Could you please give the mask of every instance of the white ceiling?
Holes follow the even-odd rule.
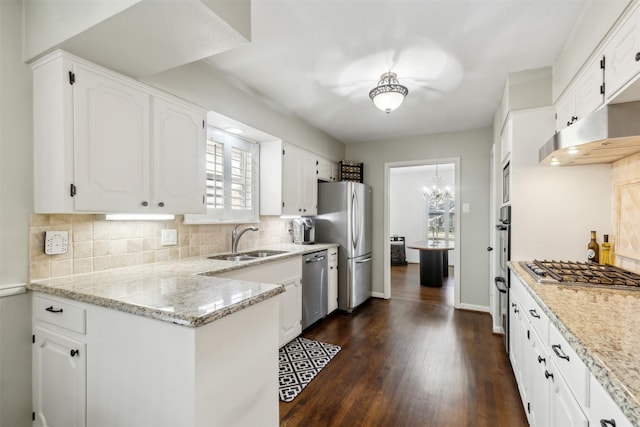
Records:
[[[575,0],[532,1],[520,0],[485,1],[381,0],[253,0],[252,5],[252,43],[207,58],[209,63],[229,74],[239,86],[248,87],[264,96],[269,104],[274,102],[343,142],[349,143],[464,130],[490,126],[505,84],[507,73],[553,65],[586,2]],[[367,95],[382,74],[389,70],[397,73],[399,81],[410,90],[402,107],[388,115],[377,110]]]

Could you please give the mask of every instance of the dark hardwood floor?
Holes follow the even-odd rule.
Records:
[[[501,336],[492,335],[490,315],[453,309],[453,275],[447,278],[442,289],[424,288],[419,285],[419,266],[410,264],[406,267],[392,267],[392,296],[391,300],[371,299],[352,314],[335,312],[303,333],[304,337],[338,345],[343,349],[291,403],[280,402],[280,426],[475,426],[526,426],[527,422]]]

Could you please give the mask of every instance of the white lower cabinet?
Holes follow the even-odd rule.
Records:
[[[50,426],[79,427],[86,426],[86,344],[44,327],[36,325],[34,329],[33,368],[33,396],[34,426],[43,427]]]
[[[33,396],[36,426],[49,427],[138,427],[143,426],[166,427],[218,426],[222,427],[277,426],[279,422],[277,395],[278,383],[277,360],[279,298],[270,298],[207,324],[193,328],[93,305],[34,293]],[[86,314],[86,334],[74,333],[64,321],[69,306]],[[51,322],[39,318],[38,307],[50,310],[42,314],[51,315]],[[74,329],[85,325],[73,324]]]
[[[328,314],[334,311],[338,308],[338,251],[337,247],[328,250],[328,290],[327,294],[328,298],[328,309],[327,314]]]
[[[602,427],[632,427],[631,423],[622,412],[602,386],[593,375],[590,375],[590,403],[589,422],[591,426]]]
[[[548,355],[545,347],[541,339],[537,333],[532,333],[531,338],[532,348],[530,392],[529,418],[531,426],[544,427],[549,425],[550,384],[553,379],[553,374],[550,369]]]
[[[86,403],[87,351],[85,319],[86,311],[81,307],[57,298],[45,297],[36,294],[33,299],[33,316],[34,320],[32,362],[33,375],[32,379],[33,399],[34,425],[40,427],[53,427],[62,426],[77,427],[86,426]]]
[[[598,382],[559,331],[549,320],[547,316],[516,276],[511,274],[510,303],[510,359],[528,420],[530,426],[541,427],[628,427],[632,425]]]
[[[551,393],[550,406],[550,416],[548,425],[552,427],[587,427],[589,424],[588,420],[574,396],[569,386],[562,376],[560,369],[555,368]],[[553,362],[550,365],[555,366]]]
[[[216,275],[220,277],[224,277],[264,283],[285,285],[285,293],[280,295],[279,342],[280,347],[302,333],[302,264],[300,256],[297,256],[254,266],[250,266]]]
[[[281,284],[285,287],[285,292],[280,295],[280,323],[279,346],[281,347],[302,333],[301,321],[302,313],[302,287],[300,278],[296,278]]]

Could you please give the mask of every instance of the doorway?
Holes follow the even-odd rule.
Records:
[[[448,255],[448,265],[453,266],[453,271],[459,272],[459,249],[460,245],[459,226],[460,219],[458,214],[459,198],[459,158],[441,158],[402,162],[385,163],[384,226],[384,298],[392,298],[391,281],[392,245],[397,256],[397,242],[403,238],[407,246],[414,242],[423,241],[447,242],[455,247]],[[406,262],[415,269],[419,262],[419,251],[405,248]],[[459,274],[454,274],[453,306],[458,308],[460,304],[459,289]],[[396,265],[399,261],[394,255],[393,261]]]

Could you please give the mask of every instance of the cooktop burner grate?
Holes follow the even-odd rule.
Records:
[[[526,270],[540,283],[586,284],[609,286],[623,286],[640,288],[640,275],[622,269],[611,265],[602,265],[589,263],[556,261],[535,261],[522,263]]]

